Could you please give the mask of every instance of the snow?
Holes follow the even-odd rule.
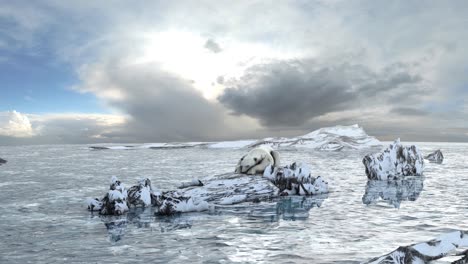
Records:
[[[255,142],[255,140],[239,140],[237,141],[225,141],[212,143],[207,145],[207,147],[212,149],[216,149],[220,148],[220,149],[224,148],[235,149],[243,148],[247,147]]]
[[[192,186],[203,186],[203,184],[199,179],[195,178],[193,179],[189,182],[184,182],[180,185],[179,186],[178,188],[186,188]]]
[[[151,143],[139,145],[131,145],[119,146],[113,145],[95,146],[88,147],[95,150],[123,150],[146,149],[160,149],[183,148],[194,148],[227,149],[231,149],[250,148],[264,145],[276,148],[304,148],[328,151],[337,151],[345,149],[359,149],[375,147],[379,147],[382,145],[380,141],[373,137],[367,135],[363,128],[356,124],[349,126],[338,126],[321,128],[305,135],[291,138],[281,137],[270,137],[258,140],[243,140],[231,141],[209,142],[194,142],[172,143]]]
[[[132,186],[128,191],[128,203],[131,205],[138,206],[142,206],[146,207],[151,205],[151,195],[152,191],[151,182],[148,178],[144,178],[144,179],[139,180],[138,185]]]
[[[381,153],[371,154],[364,156],[363,163],[366,168],[366,174],[370,180],[382,180],[393,179],[405,176],[422,176],[424,168],[424,160],[422,154],[415,145],[408,146],[404,146],[400,143],[400,139],[398,139]]]
[[[278,167],[270,166],[265,169],[263,177],[271,181],[276,186],[279,188],[279,195],[312,195],[328,193],[329,192],[328,183],[320,176],[314,177],[309,166],[304,163],[296,163],[296,162],[284,167]]]
[[[412,264],[427,263],[432,260],[442,259],[457,249],[457,248],[468,247],[468,233],[461,231],[457,231],[445,234],[433,240],[404,247],[400,247],[396,250],[383,256],[365,263],[370,264],[405,264],[410,263]]]
[[[243,194],[239,195],[235,195],[229,196],[222,198],[219,202],[220,205],[230,205],[239,203],[243,202],[247,199],[247,195]]]
[[[208,202],[204,201],[204,200],[193,197],[185,197],[182,196],[178,197],[171,197],[164,199],[162,203],[158,209],[158,215],[172,215],[177,213],[198,212],[209,210],[210,207]]]

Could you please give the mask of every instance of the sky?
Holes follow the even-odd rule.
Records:
[[[312,0],[302,1],[203,1],[62,1],[58,0],[14,1],[0,0],[0,145],[163,142],[184,141],[211,141],[301,135],[321,127],[358,124],[369,134],[383,140],[468,142],[468,19],[468,1],[443,1],[371,1]]]

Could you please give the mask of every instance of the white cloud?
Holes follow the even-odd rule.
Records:
[[[31,137],[35,135],[35,132],[32,127],[29,118],[25,115],[13,110],[14,111],[0,112],[0,136],[5,136],[21,138],[27,137]]]

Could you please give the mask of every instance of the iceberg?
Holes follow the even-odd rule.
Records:
[[[443,161],[444,157],[440,149],[434,152],[429,154],[430,155],[425,156],[425,160],[426,158],[429,162],[434,163],[441,164]]]
[[[345,149],[360,149],[376,147],[381,147],[381,142],[375,138],[367,135],[363,128],[356,124],[349,126],[339,126],[322,128],[302,136],[290,138],[266,138],[254,143],[249,147],[253,147],[261,145],[269,145],[276,148],[304,148],[328,151],[339,151]]]
[[[114,175],[111,180],[110,190],[103,199],[88,199],[88,207],[89,211],[98,211],[103,215],[119,215],[128,211],[130,206],[157,206],[157,215],[171,215],[177,213],[206,211],[217,205],[230,205],[245,202],[258,202],[269,200],[273,197],[292,195],[307,196],[328,193],[328,183],[321,176],[313,177],[310,168],[306,164],[296,163],[283,167],[279,167],[279,153],[266,147],[250,150],[249,154],[256,151],[263,155],[270,154],[269,149],[274,157],[262,169],[263,176],[258,176],[236,173],[231,173],[214,176],[202,180],[194,179],[189,182],[182,183],[178,190],[161,193],[152,189],[151,182],[148,178],[140,180],[138,185],[132,187],[127,191]],[[258,162],[257,155],[252,155],[253,161]]]
[[[111,179],[111,183],[110,188],[108,192],[104,197],[104,198],[100,200],[96,198],[94,199],[88,199],[88,210],[93,211],[99,211],[100,214],[105,215],[122,215],[128,211],[128,205],[127,200],[128,196],[127,191],[124,186],[114,175]]]
[[[449,254],[455,251],[457,248],[468,247],[468,233],[465,231],[457,231],[445,234],[435,239],[429,241],[408,246],[402,246],[387,254],[364,263],[369,264],[419,264],[428,263],[435,260],[443,259]],[[467,263],[468,257],[467,251],[462,253],[463,257],[456,261],[451,262],[457,264]]]
[[[312,195],[328,193],[328,183],[320,176],[315,177],[311,175],[311,170],[306,164],[294,162],[290,165],[283,167],[275,167],[271,165],[265,169],[263,176],[271,181],[275,186],[279,188],[279,196],[296,195]]]
[[[405,176],[422,176],[424,168],[424,160],[422,154],[414,144],[408,147],[401,144],[399,139],[398,139],[381,153],[372,154],[366,155],[363,159],[366,174],[369,180],[379,180],[396,179]]]
[[[152,202],[151,196],[153,193],[151,185],[151,181],[147,178],[145,179],[141,179],[138,183],[138,185],[132,186],[132,187],[128,189],[127,194],[128,192],[128,203],[129,205],[140,206],[146,207],[151,205],[151,200]]]

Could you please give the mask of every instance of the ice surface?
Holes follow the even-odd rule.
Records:
[[[440,149],[432,153],[431,153],[424,158],[430,161],[430,162],[435,163],[441,164],[443,161],[444,157]]]
[[[228,205],[235,204],[243,202],[247,199],[247,195],[245,194],[237,194],[239,195],[235,195],[224,197],[219,201],[219,204],[224,205]]]
[[[188,182],[184,182],[179,185],[178,188],[185,188],[193,186],[202,186],[204,185],[202,181],[196,178],[192,179],[192,180]]]
[[[366,155],[362,161],[365,166],[365,171],[369,180],[384,180],[398,178],[404,176],[422,176],[424,168],[424,160],[422,154],[414,144],[408,147],[401,144],[399,138],[386,149],[380,153]]]
[[[226,141],[211,143],[206,146],[209,148],[215,149],[220,148],[230,148],[234,149],[243,148],[247,147],[255,142],[255,140],[240,140],[238,141]]]
[[[210,142],[196,142],[174,143],[156,143],[137,145],[115,146],[117,145],[93,146],[89,147],[94,150],[123,150],[146,149],[166,149],[189,148],[229,149],[250,148],[264,145],[276,148],[300,148],[321,150],[328,151],[338,151],[344,149],[361,149],[381,146],[381,142],[374,137],[367,135],[363,128],[355,124],[350,126],[340,126],[321,128],[305,135],[291,138],[280,137],[276,138],[266,138],[259,140],[244,140],[232,141]]]

